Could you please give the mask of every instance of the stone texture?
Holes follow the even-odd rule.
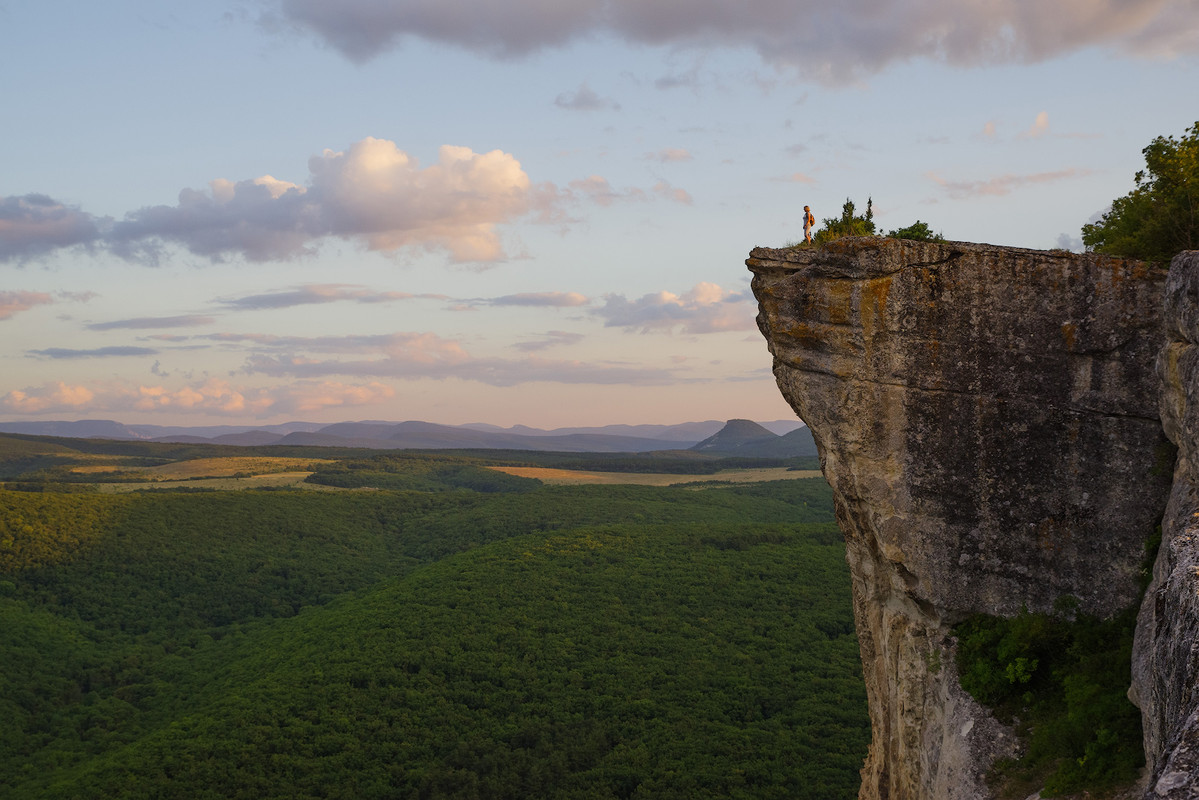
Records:
[[[1162,527],[1162,544],[1139,617],[1134,652],[1132,699],[1142,708],[1147,758],[1151,779],[1149,798],[1199,798],[1199,621],[1199,400],[1199,252],[1193,251],[1176,256],[1171,266],[1165,293],[1166,343],[1156,363],[1162,384],[1161,415],[1166,434],[1179,448],[1173,485]]]
[[[1107,615],[1136,601],[1143,543],[1159,521],[1168,490],[1170,449],[1157,416],[1158,384],[1152,367],[1161,344],[1164,271],[1121,259],[950,242],[924,243],[870,237],[837,241],[821,249],[754,250],[747,261],[760,307],[758,324],[769,345],[779,389],[814,435],[846,540],[873,732],[860,797],[894,800],[988,797],[983,775],[996,757],[1014,752],[1015,738],[959,688],[951,626],[975,611],[999,615],[1051,610],[1057,598],[1073,594],[1088,613]]]

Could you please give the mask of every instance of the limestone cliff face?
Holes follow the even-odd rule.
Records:
[[[1149,798],[1199,798],[1199,251],[1176,256],[1171,266],[1165,295],[1166,343],[1156,364],[1162,384],[1161,415],[1166,434],[1179,448],[1173,487],[1162,526],[1162,544],[1154,570],[1154,577],[1142,604],[1135,643],[1132,698],[1142,708],[1147,759],[1152,781]]]
[[[760,307],[758,324],[769,345],[779,389],[814,434],[826,476],[833,488],[853,580],[854,603],[874,734],[863,775],[862,798],[957,800],[989,796],[982,777],[993,760],[1016,747],[1012,736],[959,687],[950,627],[973,612],[1012,616],[1023,606],[1044,612],[1065,594],[1079,598],[1083,611],[1107,615],[1136,601],[1144,541],[1159,521],[1169,487],[1169,469],[1155,469],[1169,450],[1158,416],[1158,385],[1153,366],[1162,340],[1163,271],[1119,259],[949,242],[933,244],[867,237],[837,241],[821,249],[754,250],[747,261]]]

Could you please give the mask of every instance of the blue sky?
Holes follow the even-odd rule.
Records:
[[[870,196],[882,230],[924,220],[949,238],[1038,248],[1079,247],[1078,228],[1131,188],[1142,148],[1156,135],[1179,134],[1199,116],[1191,89],[1199,76],[1199,7],[1186,0],[998,0],[982,5],[936,0],[860,0],[850,5],[794,0],[634,2],[630,0],[411,0],[90,3],[0,1],[0,272],[0,419],[98,418],[179,425],[377,418],[553,426],[791,416],[773,384],[743,261],[751,247],[795,241],[805,203],[822,219]]]

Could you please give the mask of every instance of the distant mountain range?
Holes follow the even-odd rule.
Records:
[[[0,422],[0,432],[75,438],[96,438],[235,445],[240,446],[291,445],[396,449],[508,449],[568,452],[640,452],[689,449],[723,455],[763,457],[784,457],[816,455],[810,432],[797,419],[760,423],[737,419],[724,423],[714,420],[673,425],[615,425],[544,430],[521,425],[507,428],[480,423],[453,426],[417,421],[396,422],[378,421],[344,422],[334,424],[294,422],[262,426],[212,426],[194,427],[143,425],[128,425],[110,420],[23,422]]]

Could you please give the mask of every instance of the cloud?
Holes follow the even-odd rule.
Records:
[[[94,399],[94,393],[85,387],[78,385],[69,385],[62,382],[52,382],[39,387],[28,387],[23,390],[13,390],[0,398],[0,409],[14,413],[36,413],[44,411],[65,410],[75,410],[88,405]]]
[[[560,108],[573,111],[592,111],[608,109],[620,110],[620,104],[610,98],[601,97],[590,88],[588,84],[584,81],[576,91],[560,93],[555,99],[554,104]]]
[[[620,192],[616,191],[610,184],[607,179],[597,175],[592,175],[587,178],[570,181],[568,185],[570,191],[583,197],[601,206],[607,207],[618,201],[629,199],[645,199],[646,195],[643,191],[636,189]]]
[[[1059,234],[1054,245],[1060,249],[1076,252],[1082,252],[1084,248],[1083,242],[1080,237],[1064,232]]]
[[[685,162],[693,160],[692,154],[687,150],[683,148],[665,148],[656,152],[646,154],[645,159],[664,163],[670,163]]]
[[[683,189],[675,187],[668,182],[664,181],[660,181],[650,190],[656,195],[662,198],[685,205],[692,205],[693,200],[690,194]]]
[[[267,334],[214,334],[202,337],[249,350],[241,372],[293,379],[312,379],[339,376],[403,379],[457,379],[499,386],[509,386],[530,382],[548,382],[574,384],[607,384],[662,385],[674,382],[674,375],[660,369],[578,361],[549,360],[536,358],[506,359],[473,356],[457,341],[426,332],[402,332],[393,334],[315,337],[278,336]]]
[[[693,202],[690,194],[684,190],[677,188],[665,181],[660,181],[647,191],[636,187],[620,190],[612,186],[606,178],[598,175],[592,175],[585,179],[579,179],[569,182],[566,196],[573,200],[584,199],[602,207],[607,207],[619,202],[638,202],[647,201],[654,197],[689,205]]]
[[[1003,175],[983,181],[948,181],[933,173],[927,173],[927,177],[943,188],[950,198],[959,200],[985,196],[1003,196],[1026,186],[1040,184],[1081,177],[1091,174],[1092,170],[1071,168],[1063,170],[1025,175]]]
[[[699,68],[699,64],[685,72],[661,76],[654,81],[655,88],[662,90],[669,90],[683,88],[696,88],[700,85]]]
[[[101,237],[101,226],[106,224],[107,220],[98,218],[42,194],[27,194],[19,197],[0,197],[0,261],[15,261],[21,263],[61,248],[91,245]]]
[[[377,291],[360,286],[347,284],[307,284],[289,290],[218,300],[222,305],[242,310],[250,309],[255,310],[288,308],[302,305],[330,303],[343,301],[370,304],[389,302],[419,298],[426,299],[447,300],[447,296],[435,294],[413,294],[401,292]]]
[[[585,296],[575,292],[542,292],[540,293],[521,293],[503,296],[486,301],[491,305],[500,306],[572,307],[586,305],[591,301]]]
[[[50,294],[42,292],[22,291],[0,291],[0,320],[6,320],[17,314],[28,310],[39,305],[53,304],[54,300]]]
[[[107,346],[99,348],[82,350],[59,348],[51,348],[39,350],[30,350],[29,353],[53,359],[69,359],[132,356],[158,355],[158,351],[154,349],[134,346]]]
[[[377,382],[350,384],[333,381],[297,381],[274,387],[256,387],[238,386],[224,380],[208,379],[182,386],[146,385],[128,382],[113,382],[85,385],[70,385],[58,382],[12,391],[0,398],[0,411],[17,414],[54,412],[83,413],[114,412],[202,412],[215,415],[243,416],[247,414],[263,417],[321,410],[326,408],[371,405],[393,398],[396,391],[391,387]]]
[[[987,138],[994,138],[996,134],[996,123],[993,121],[988,121],[983,124],[982,135]]]
[[[326,150],[310,159],[308,183],[302,186],[267,175],[242,181],[212,180],[206,190],[182,189],[177,205],[150,206],[129,212],[121,221],[101,220],[40,195],[5,199],[0,207],[0,260],[26,260],[67,246],[101,244],[124,258],[159,264],[170,245],[218,263],[234,256],[252,262],[281,261],[314,254],[325,238],[340,238],[371,250],[392,253],[406,249],[447,252],[454,262],[492,262],[506,257],[495,227],[534,213],[552,219],[557,196],[551,187],[535,187],[514,157],[499,150],[478,154],[466,147],[442,146],[437,162],[425,168],[391,141],[367,137],[343,151]]]
[[[542,338],[530,341],[515,343],[510,347],[525,352],[534,352],[557,346],[563,346],[575,344],[581,341],[586,337],[582,334],[555,330],[545,332]]]
[[[119,329],[156,329],[201,326],[215,322],[215,318],[210,316],[196,315],[177,315],[162,317],[143,317],[89,324],[85,327],[91,330],[101,331]]]
[[[754,329],[754,323],[751,298],[748,294],[732,292],[712,283],[702,282],[682,295],[664,291],[631,301],[621,294],[606,294],[604,305],[592,312],[605,320],[605,327],[619,327],[643,333],[656,332],[672,332],[679,328],[683,334],[700,334]]]
[[[1042,111],[1037,114],[1032,125],[1027,130],[1020,134],[1020,138],[1040,138],[1049,130],[1049,116],[1047,111]]]
[[[795,172],[781,180],[788,182],[808,184],[812,184],[816,183],[816,179],[802,172]]]
[[[959,66],[1040,61],[1091,46],[1108,47],[1139,55],[1172,56],[1192,53],[1199,40],[1199,8],[1190,0],[1063,0],[1054,4],[1009,0],[964,5],[953,0],[867,0],[849,5],[813,0],[749,0],[734,4],[712,0],[678,3],[648,3],[643,0],[564,0],[549,5],[541,0],[416,2],[384,0],[275,0],[277,9],[267,14],[308,30],[352,60],[361,63],[401,44],[408,36],[449,44],[495,58],[514,58],[598,35],[614,35],[636,45],[753,47],[766,62],[824,81],[843,82],[918,57]]]

